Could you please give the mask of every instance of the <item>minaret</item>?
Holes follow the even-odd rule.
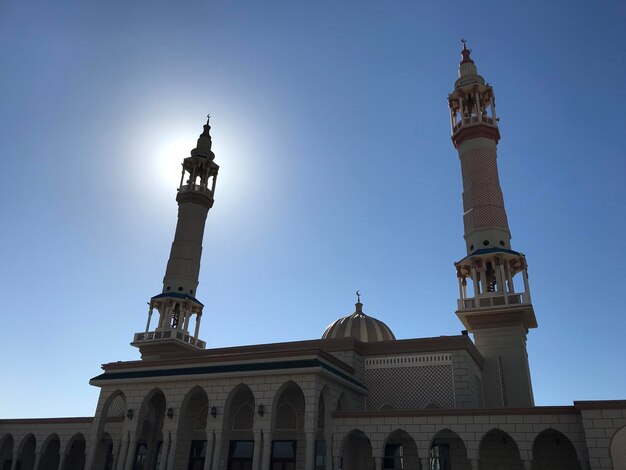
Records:
[[[214,161],[215,156],[211,149],[212,145],[208,118],[203,132],[198,139],[196,148],[191,151],[191,156],[184,159],[180,184],[176,199],[179,205],[177,226],[163,282],[162,293],[150,298],[148,318],[145,332],[135,334],[132,345],[140,348],[142,358],[159,357],[169,354],[205,348],[205,342],[198,339],[203,306],[195,297],[197,290],[205,222],[209,209],[213,206],[216,181],[219,167]],[[158,322],[154,331],[149,331],[154,309],[158,311]],[[189,322],[195,315],[195,326],[193,335],[189,333]]]
[[[460,297],[456,314],[468,330],[473,333],[476,345],[485,359],[482,381],[485,407],[534,407],[533,395],[526,346],[526,337],[529,328],[536,328],[537,324],[530,296],[526,260],[523,254],[511,249],[511,239],[497,167],[497,144],[500,138],[493,88],[479,74],[463,39],[462,61],[459,66],[459,77],[455,83],[455,89],[448,97],[451,116],[452,141],[460,157],[463,186],[464,236],[468,255],[456,263]],[[523,290],[516,291],[514,283],[517,275],[522,278]]]

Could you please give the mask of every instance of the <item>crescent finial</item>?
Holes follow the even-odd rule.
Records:
[[[357,302],[360,303],[360,299],[361,293],[360,295],[360,290],[357,290],[356,292],[357,298]]]

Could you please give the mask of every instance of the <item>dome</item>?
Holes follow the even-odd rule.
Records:
[[[322,336],[322,339],[349,337],[353,337],[364,342],[381,341],[396,340],[395,336],[388,326],[383,322],[365,314],[362,310],[362,303],[356,302],[356,311],[350,315],[339,319],[329,325]]]

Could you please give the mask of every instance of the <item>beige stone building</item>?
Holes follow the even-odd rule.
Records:
[[[500,136],[493,89],[484,81],[464,45],[458,78],[449,99],[453,143],[461,161],[466,256],[455,264],[459,283],[458,316],[465,328],[462,335],[398,340],[383,322],[367,315],[358,296],[354,313],[331,324],[320,339],[209,350],[199,337],[203,305],[196,297],[205,220],[214,200],[218,171],[207,122],[195,148],[184,161],[178,196],[178,221],[161,293],[151,299],[145,331],[135,334],[132,344],[140,350],[141,360],[109,363],[89,383],[101,389],[94,418],[25,419],[0,420],[0,470],[94,469],[99,470],[291,470],[357,470],[402,469],[422,470],[563,469],[626,469],[626,401],[575,402],[567,406],[535,407],[526,344],[527,333],[537,327],[524,254],[513,250],[498,174],[496,148]]]

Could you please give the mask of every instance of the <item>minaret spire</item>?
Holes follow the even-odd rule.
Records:
[[[209,116],[195,147],[183,161],[181,178],[176,199],[179,205],[177,226],[163,282],[162,292],[151,299],[148,320],[145,332],[136,334],[132,344],[140,348],[143,357],[161,357],[166,354],[183,350],[204,349],[206,343],[198,338],[203,304],[195,298],[197,290],[205,222],[209,210],[213,205],[219,166],[214,162],[215,156],[212,150],[212,142],[210,132]],[[155,331],[149,331],[153,310],[157,310],[160,315]],[[195,316],[195,329],[192,335],[189,331],[190,319]]]
[[[526,336],[528,329],[538,327],[531,301],[525,255],[511,249],[511,238],[497,166],[497,144],[500,138],[493,90],[478,73],[476,65],[470,56],[471,52],[466,46],[467,41],[463,40],[462,58],[454,90],[448,97],[452,131],[452,141],[459,154],[463,185],[463,218],[467,256],[455,263],[459,285],[458,316],[466,328],[474,334],[476,344],[485,359],[483,378],[486,407],[512,406],[525,407],[534,405],[526,348]],[[523,279],[523,290],[516,290],[514,284],[516,276]]]

